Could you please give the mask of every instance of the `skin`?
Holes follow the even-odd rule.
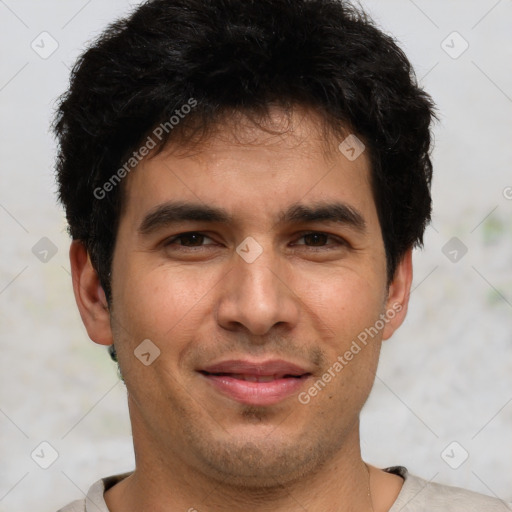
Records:
[[[370,477],[360,454],[359,415],[373,384],[382,340],[389,338],[405,319],[412,276],[411,251],[405,254],[388,288],[383,240],[369,181],[370,169],[366,152],[351,162],[337,148],[342,139],[324,137],[314,113],[296,108],[291,118],[275,107],[267,126],[286,132],[273,136],[245,120],[235,126],[226,121],[208,139],[187,152],[171,145],[158,155],[144,160],[124,182],[125,201],[113,258],[111,304],[107,304],[96,273],[81,242],[73,241],[70,252],[75,297],[90,339],[105,346],[115,343],[127,389],[136,458],[135,473],[104,493],[111,512],[191,510],[206,511],[389,511],[404,481],[370,465]],[[222,360],[252,357],[285,359],[305,367],[313,374],[300,390],[307,391],[350,346],[354,339],[398,303],[402,307],[385,326],[306,406],[293,395],[274,405],[256,407],[244,405],[217,392],[196,369]],[[189,221],[163,226],[146,236],[139,232],[142,219],[160,203],[175,200],[224,207],[234,218],[229,224]],[[366,225],[363,233],[349,225],[323,221],[280,224],[277,213],[296,203],[307,204],[340,201],[360,211]],[[161,350],[160,356],[147,367],[134,356],[135,348],[148,338]],[[235,250],[250,235],[264,251],[253,263],[247,263]],[[172,237],[192,231],[206,235],[192,240]],[[312,231],[330,235],[319,239],[303,235]]]

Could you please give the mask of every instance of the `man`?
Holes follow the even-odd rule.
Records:
[[[135,472],[102,479],[91,487],[87,499],[68,505],[63,511],[323,511],[503,511],[507,505],[490,497],[426,482],[399,466],[382,470],[363,462],[360,451],[359,414],[372,388],[382,340],[388,339],[405,319],[412,277],[411,255],[430,219],[430,124],[434,117],[432,100],[416,83],[409,62],[391,38],[379,31],[365,15],[346,3],[327,0],[156,0],[145,3],[128,18],[111,25],[74,67],[70,88],[61,101],[54,128],[59,138],[58,181],[73,240],[70,251],[74,291],[83,322],[93,342],[110,346],[127,387],[136,459]]]

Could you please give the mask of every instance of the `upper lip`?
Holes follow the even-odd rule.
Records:
[[[236,374],[260,376],[273,376],[282,377],[286,375],[296,376],[300,376],[311,373],[308,370],[296,364],[283,360],[274,359],[262,361],[238,360],[226,360],[201,368],[200,371],[208,373],[219,374]]]

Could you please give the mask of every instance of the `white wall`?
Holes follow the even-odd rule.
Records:
[[[362,418],[363,453],[368,461],[382,467],[401,463],[420,476],[512,500],[512,187],[512,81],[512,2],[508,0],[414,0],[362,1],[385,30],[395,35],[414,64],[419,78],[436,101],[442,117],[435,130],[434,221],[426,236],[426,249],[415,257],[415,282],[408,319],[399,333],[385,344],[376,384]],[[100,32],[104,25],[129,8],[127,0],[67,0],[6,0],[0,3],[0,102],[1,108],[0,159],[0,512],[35,510],[50,512],[81,495],[97,478],[131,469],[133,460],[124,389],[104,349],[89,341],[76,310],[71,290],[67,252],[69,244],[62,213],[56,203],[52,170],[55,151],[48,125],[56,96],[65,90],[70,66],[87,41]],[[50,469],[41,469],[30,456],[41,441],[48,441],[60,454]],[[455,30],[470,44],[468,50],[455,60],[442,49],[441,42]],[[440,454],[454,440],[470,454],[458,469],[451,469]],[[57,252],[46,264],[37,259],[31,249],[44,237],[50,239]],[[455,264],[442,251],[451,237],[459,237],[468,252]],[[34,38],[42,51],[51,49],[51,40],[37,37],[46,30],[60,46],[45,60],[30,47]],[[453,53],[463,47],[453,35],[446,40]],[[455,466],[463,451],[457,446],[447,459]]]

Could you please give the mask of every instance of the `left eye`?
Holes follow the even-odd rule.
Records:
[[[321,232],[308,232],[310,233],[305,233],[298,239],[304,239],[305,243],[300,243],[296,245],[304,245],[314,247],[322,247],[327,245],[329,240],[334,240],[335,244],[340,245],[345,245],[345,242],[341,239],[337,237]]]

